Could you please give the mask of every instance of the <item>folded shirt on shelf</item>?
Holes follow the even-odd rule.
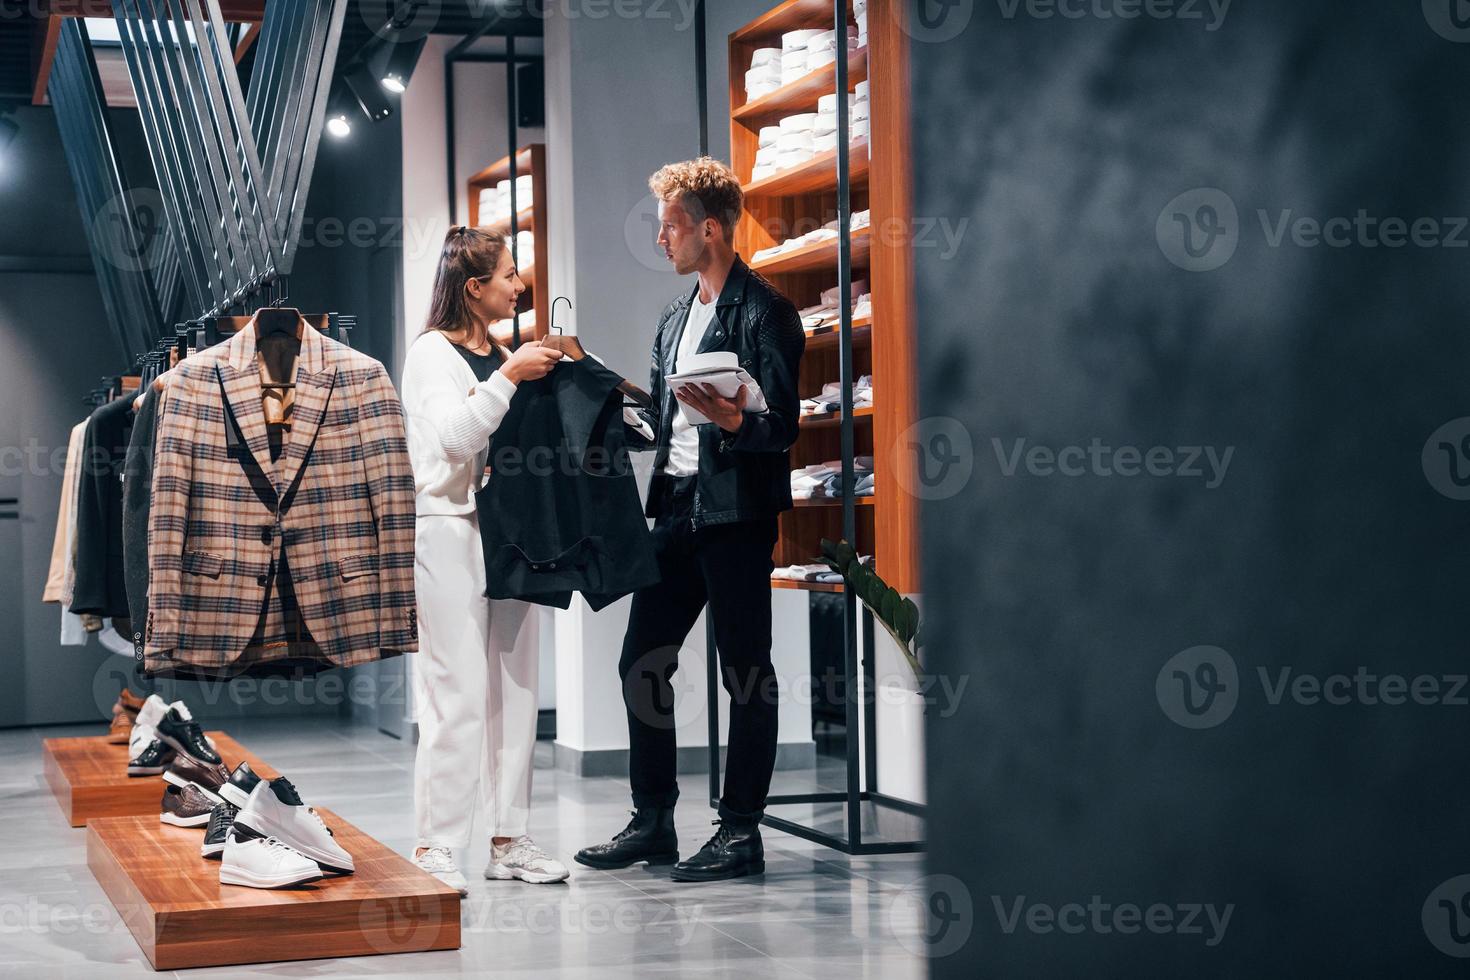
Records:
[[[841,497],[841,486],[842,468],[841,459],[807,466],[791,472],[791,491],[794,499],[817,499]],[[873,492],[873,456],[856,456],[854,460],[855,496],[871,496]]]
[[[774,569],[771,578],[781,580],[824,583],[839,583],[843,581],[841,573],[832,570],[828,565],[821,563],[799,563]],[[864,566],[872,563],[872,555],[860,555],[858,559]]]
[[[801,416],[806,417],[832,414],[841,410],[841,382],[828,382],[818,396],[801,400]],[[853,383],[853,405],[855,409],[873,406],[872,380],[870,375],[863,375]]]
[[[790,238],[774,246],[759,250],[752,255],[752,261],[758,263],[791,251],[799,249],[818,242],[838,239],[838,222],[834,220],[820,228],[814,229],[802,235]],[[869,209],[853,213],[851,220],[851,227],[854,232],[868,227],[870,222]],[[855,298],[866,290],[866,281],[861,281],[863,290],[853,290]],[[835,307],[836,288],[831,289],[832,297],[830,304]],[[825,292],[823,295],[824,305],[828,303]]]

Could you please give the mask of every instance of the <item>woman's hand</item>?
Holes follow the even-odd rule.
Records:
[[[515,383],[528,380],[535,380],[545,377],[553,368],[562,355],[560,351],[542,346],[540,341],[526,342],[508,358],[498,371]]]

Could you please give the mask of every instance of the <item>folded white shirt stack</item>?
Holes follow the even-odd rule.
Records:
[[[866,46],[868,42],[867,0],[853,0],[853,6],[858,42],[859,46]]]
[[[840,459],[807,466],[791,472],[791,491],[794,499],[813,499],[841,497],[842,464]],[[854,460],[854,496],[871,496],[873,492],[873,456],[856,456]]]
[[[761,48],[753,52],[751,64],[745,75],[745,87],[747,101],[753,101],[778,89],[782,83],[782,50],[778,48]]]
[[[819,396],[801,400],[801,417],[810,417],[834,414],[840,411],[841,403],[841,382],[830,382],[825,384]],[[852,385],[854,409],[870,408],[874,405],[873,398],[872,379],[870,375],[862,375]]]
[[[810,73],[836,61],[838,42],[836,30],[822,32],[808,41],[805,71]],[[855,26],[848,26],[847,31],[847,47],[849,51],[854,50],[859,46],[858,31]]]
[[[517,235],[512,245],[512,256],[517,265],[523,269],[529,267],[534,261],[534,232],[527,230],[520,230]]]
[[[711,387],[724,398],[735,398],[742,385],[747,389],[746,413],[760,413],[767,410],[767,403],[761,385],[739,364],[738,355],[728,351],[713,351],[680,358],[678,370],[664,378],[674,392],[686,385],[695,384]],[[680,402],[679,407],[686,421],[692,426],[711,422],[705,415],[686,403]]]
[[[826,32],[819,29],[802,29],[788,32],[782,35],[781,79],[783,85],[796,81],[808,73],[807,63],[812,42]]]
[[[493,188],[485,188],[481,190],[479,199],[480,211],[480,220],[482,224],[494,224],[508,220],[510,216],[510,179],[500,180]],[[531,206],[533,201],[534,184],[532,175],[526,174],[517,176],[516,185],[516,205],[519,211],[523,211]]]
[[[819,228],[798,236],[786,240],[777,245],[759,250],[752,255],[751,261],[758,263],[785,253],[822,241],[835,240],[838,236],[838,222],[834,220]],[[854,232],[869,225],[869,211],[865,209],[853,214],[851,227]]]
[[[536,313],[534,307],[519,314],[521,334],[527,339],[536,325]],[[513,327],[513,320],[508,318],[503,320],[491,321],[490,326],[491,333],[510,332]]]

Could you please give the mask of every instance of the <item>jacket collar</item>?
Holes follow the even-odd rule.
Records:
[[[749,268],[737,253],[716,303],[717,308],[742,304],[745,297],[745,286],[750,274]],[[684,298],[684,307],[691,306],[698,293],[698,281]]]
[[[256,358],[256,322],[254,317],[228,341],[228,357],[220,372],[222,387],[245,442],[262,471],[272,478],[278,495],[284,495],[298,475],[323,420],[337,371],[328,364],[327,343],[318,331],[303,320],[301,324],[301,344],[296,371],[296,385],[291,428],[278,463],[271,460],[262,399],[259,368]]]

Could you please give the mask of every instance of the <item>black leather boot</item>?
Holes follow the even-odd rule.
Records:
[[[609,843],[596,845],[581,850],[575,856],[576,862],[593,868],[607,870],[626,868],[641,861],[646,861],[649,865],[670,864],[678,862],[678,842],[674,824],[674,808],[648,808],[632,810],[632,819],[626,828],[615,836]]]
[[[716,881],[763,873],[765,869],[763,846],[758,824],[736,825],[722,821],[713,821],[720,826],[715,834],[696,855],[675,865],[670,874],[673,881]]]

